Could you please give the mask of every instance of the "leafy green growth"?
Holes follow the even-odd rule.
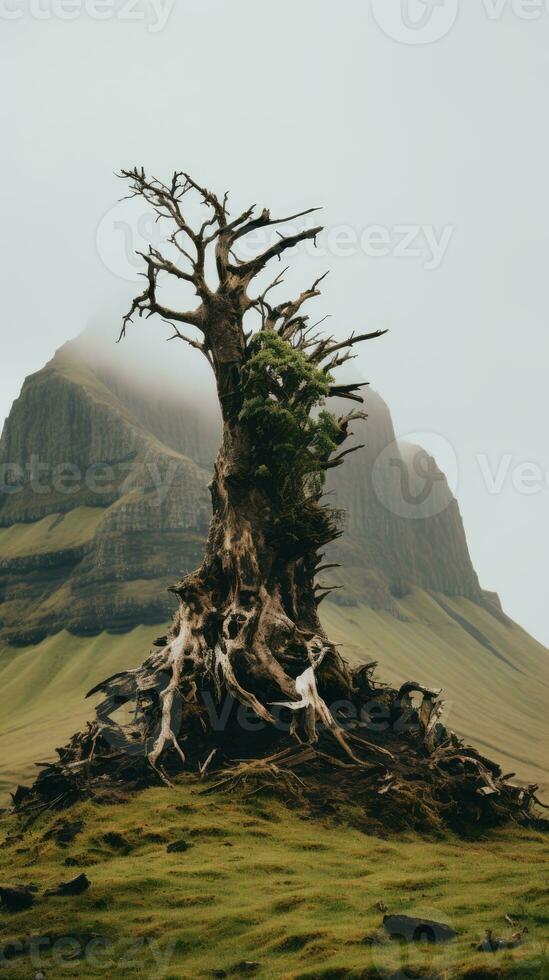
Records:
[[[252,429],[256,470],[254,476],[276,494],[285,525],[300,523],[300,534],[312,516],[312,512],[306,513],[320,499],[325,477],[325,466],[337,446],[340,431],[337,418],[323,407],[333,378],[273,331],[264,331],[255,336],[250,343],[250,354],[243,372],[244,403],[239,417]],[[318,516],[323,512],[316,508]]]

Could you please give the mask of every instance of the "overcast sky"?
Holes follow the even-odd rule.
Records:
[[[333,331],[389,325],[389,337],[361,351],[359,367],[389,403],[398,433],[433,448],[442,467],[452,471],[474,561],[484,587],[499,591],[507,612],[549,646],[546,561],[549,503],[547,284],[549,169],[546,102],[549,79],[549,15],[544,2],[444,0],[436,5],[417,0],[187,0],[0,0],[0,40],[2,83],[2,354],[0,366],[0,417],[6,416],[25,376],[38,369],[66,339],[80,332],[95,314],[116,320],[136,287],[131,248],[143,246],[148,216],[114,204],[122,189],[112,171],[138,162],[161,176],[181,167],[219,192],[231,188],[236,206],[257,202],[281,214],[322,203],[327,234],[319,241],[320,253],[294,259],[294,280],[304,284],[329,267],[332,271],[317,313],[331,312]]]

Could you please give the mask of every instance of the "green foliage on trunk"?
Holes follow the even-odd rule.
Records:
[[[325,466],[338,444],[339,426],[336,417],[323,407],[333,378],[275,332],[263,331],[250,342],[250,354],[243,371],[244,400],[240,418],[251,430],[256,478],[260,487],[276,502],[273,512],[273,529],[279,538],[291,539],[295,542],[312,540],[320,544],[332,537],[334,512],[318,506],[325,479]]]
[[[332,381],[331,377],[274,332],[261,332],[250,344],[251,353],[243,370],[244,402],[240,415],[241,420],[248,423],[253,432],[254,453],[257,464],[256,476],[275,481],[280,495],[298,492],[301,498],[305,492],[319,492],[323,482],[325,464],[336,447],[339,428],[336,417],[323,408]],[[315,417],[311,414],[319,406],[321,410]]]

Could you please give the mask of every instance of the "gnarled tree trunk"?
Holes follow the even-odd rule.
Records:
[[[122,336],[133,316],[158,315],[173,326],[174,337],[201,351],[214,370],[223,422],[223,437],[211,486],[213,514],[203,565],[172,588],[180,603],[170,631],[139,669],[114,675],[89,693],[104,693],[95,723],[59,751],[59,763],[45,766],[31,791],[20,787],[13,800],[35,813],[43,806],[64,805],[111,780],[127,785],[142,786],[153,771],[165,781],[187,764],[204,775],[216,752],[231,768],[227,781],[289,773],[302,786],[296,770],[319,771],[318,794],[353,794],[396,823],[492,821],[529,813],[536,791],[511,785],[498,767],[468,748],[442,724],[440,694],[413,682],[396,691],[373,681],[371,664],[351,672],[328,639],[318,618],[318,604],[328,592],[316,583],[324,547],[339,535],[338,514],[322,503],[324,472],[342,463],[349,450],[337,451],[348,437],[350,422],[366,417],[358,410],[337,418],[322,407],[331,396],[361,403],[360,384],[336,384],[331,373],[350,358],[354,344],[379,336],[380,332],[352,335],[342,342],[321,334],[302,311],[304,303],[319,295],[319,279],[295,299],[272,305],[266,296],[283,281],[280,275],[253,297],[249,287],[270,261],[306,239],[314,239],[321,228],[281,235],[257,257],[246,260],[237,257],[238,243],[250,232],[280,224],[265,210],[254,219],[252,207],[232,220],[223,201],[180,172],[166,185],[136,169],[121,175],[131,182],[132,194],[142,197],[172,228],[169,257],[152,248],[144,256],[147,284],[123,322]],[[192,286],[200,301],[195,309],[183,311],[166,307],[159,298],[161,276]],[[217,731],[207,710],[207,702],[243,704],[261,727],[245,731],[228,717]],[[198,231],[190,226],[181,207],[187,194],[198,193],[208,213]],[[348,732],[333,716],[329,705],[342,698],[355,719]],[[373,733],[361,710],[368,700],[383,712],[387,722]],[[275,726],[274,705],[290,715],[289,738]],[[214,252],[217,282],[211,287],[206,278],[206,254]],[[124,726],[113,715],[123,706],[132,706],[132,721]],[[196,333],[183,335],[180,324],[188,324]],[[256,760],[239,769],[236,760]],[[252,312],[259,322],[247,327]]]
[[[215,373],[223,422],[223,436],[210,487],[213,512],[204,560],[200,568],[172,587],[181,604],[163,649],[146,662],[145,702],[154,684],[160,692],[162,724],[148,751],[149,760],[155,768],[168,748],[176,751],[184,761],[182,745],[187,735],[184,703],[194,705],[204,684],[212,681],[219,699],[226,692],[270,725],[274,721],[269,705],[282,699],[293,707],[302,705],[304,736],[311,741],[316,740],[316,720],[328,725],[344,747],[347,743],[315,686],[317,670],[332,693],[345,696],[351,688],[350,673],[325,634],[317,612],[322,596],[314,580],[321,561],[320,547],[339,533],[330,511],[315,498],[308,503],[313,512],[314,537],[290,535],[280,528],[283,502],[276,486],[277,472],[268,479],[258,479],[253,427],[241,419],[245,388],[242,373],[246,363],[246,347],[241,317],[236,313],[232,320],[214,320],[208,331],[211,362]],[[308,672],[307,704],[296,681]],[[191,729],[196,720],[193,709],[188,714]],[[165,686],[162,677],[170,677]]]

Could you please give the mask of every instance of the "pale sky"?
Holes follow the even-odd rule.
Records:
[[[255,202],[283,214],[321,203],[327,234],[319,243],[324,254],[295,256],[291,283],[304,284],[331,267],[317,314],[331,313],[334,332],[389,325],[389,337],[362,350],[358,366],[390,404],[398,434],[433,448],[442,467],[456,467],[457,489],[473,559],[483,586],[498,591],[508,613],[549,646],[546,569],[549,498],[547,286],[549,159],[546,101],[549,79],[549,3],[448,0],[434,6],[423,0],[175,0],[0,0],[2,168],[2,355],[0,367],[0,418],[7,414],[25,376],[40,368],[66,339],[80,332],[96,313],[112,315],[113,326],[136,287],[130,249],[147,235],[147,215],[113,207],[122,189],[112,172],[138,163],[162,177],[183,168],[220,193],[229,187],[236,206]]]

